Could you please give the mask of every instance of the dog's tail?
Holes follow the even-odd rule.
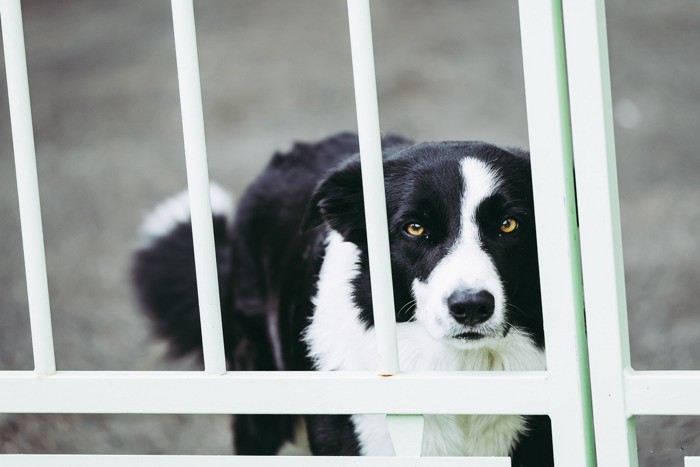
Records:
[[[202,349],[202,342],[196,279],[189,198],[186,191],[165,201],[146,216],[141,228],[132,266],[132,277],[138,299],[151,317],[158,335],[167,339],[171,344],[170,348],[172,356],[181,356]],[[222,308],[231,292],[230,268],[230,245],[228,239],[228,231],[233,209],[231,196],[217,185],[211,184],[211,198],[218,276]]]

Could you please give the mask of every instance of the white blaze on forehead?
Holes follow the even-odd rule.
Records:
[[[496,173],[485,163],[477,159],[467,158],[460,163],[464,185],[461,203],[458,238],[448,253],[436,266],[425,282],[414,280],[413,291],[418,303],[417,315],[434,337],[440,338],[458,334],[463,328],[450,315],[446,303],[447,298],[453,293],[460,290],[486,291],[492,294],[495,300],[495,308],[493,317],[485,323],[476,326],[477,330],[488,333],[496,333],[503,323],[505,300],[502,283],[493,261],[483,248],[476,216],[479,207],[497,188],[500,182]]]
[[[476,159],[468,158],[462,161],[461,166],[463,179],[465,187],[462,200],[461,225],[462,237],[472,227],[476,228],[476,221],[475,217],[477,209],[482,202],[493,193],[498,186],[500,181],[496,173],[484,162]]]

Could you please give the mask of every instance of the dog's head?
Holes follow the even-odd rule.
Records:
[[[421,144],[390,149],[385,153],[384,166],[396,314],[398,321],[418,321],[431,336],[461,348],[476,348],[486,346],[505,336],[514,328],[530,334],[539,345],[543,344],[539,283],[529,158],[527,152],[501,148],[481,142],[443,142]],[[307,226],[323,222],[360,248],[361,272],[354,281],[354,298],[367,325],[373,325],[370,292],[360,163],[357,156],[328,175],[315,192],[306,221]]]

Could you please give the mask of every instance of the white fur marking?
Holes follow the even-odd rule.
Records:
[[[376,365],[376,353],[365,360],[357,350],[358,344],[367,340],[366,332],[359,318],[359,311],[354,305],[351,294],[351,282],[359,273],[359,262],[360,250],[353,244],[345,241],[339,233],[331,231],[326,240],[326,250],[318,281],[318,293],[312,300],[315,310],[311,323],[304,332],[304,338],[309,346],[311,357],[315,360],[317,368],[321,370],[362,370]],[[338,333],[344,337],[338,339]]]
[[[137,244],[137,249],[147,249],[160,239],[168,234],[180,224],[189,223],[191,219],[189,193],[185,190],[164,201],[146,216],[140,228]],[[230,223],[233,212],[233,203],[231,195],[215,183],[210,183],[210,191],[212,214],[216,216],[225,216]]]

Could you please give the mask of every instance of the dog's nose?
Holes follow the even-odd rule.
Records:
[[[455,292],[447,298],[447,305],[450,313],[457,322],[472,326],[485,322],[493,315],[495,303],[493,295],[485,290],[478,291],[468,290],[461,290]]]

